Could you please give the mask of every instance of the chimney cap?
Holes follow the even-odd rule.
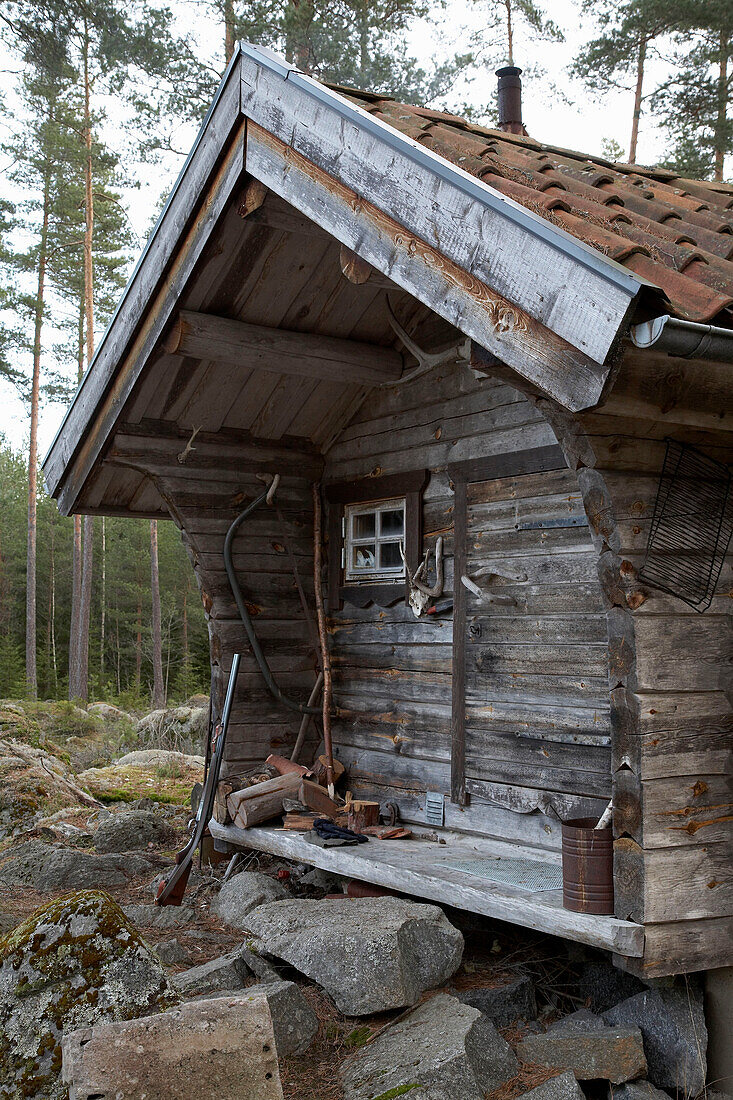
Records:
[[[522,74],[523,70],[519,67],[512,65],[506,65],[508,66],[501,67],[494,72],[497,77],[514,76],[518,76]]]

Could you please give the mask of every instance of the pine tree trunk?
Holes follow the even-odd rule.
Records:
[[[235,39],[234,12],[233,0],[224,0],[224,10],[225,50],[225,62],[228,64],[234,52]]]
[[[512,0],[504,0],[507,14],[507,30],[508,52],[508,65],[514,66],[513,41],[512,10]]]
[[[646,40],[642,38],[639,45],[639,50],[637,58],[637,74],[635,90],[632,126],[629,150],[629,163],[636,163],[641,107],[647,44]]]
[[[101,574],[100,597],[101,603],[100,626],[100,683],[103,684],[105,671],[105,641],[106,619],[106,524],[105,517],[101,518]]]
[[[75,699],[78,686],[78,674],[81,588],[82,566],[82,525],[81,516],[75,514],[73,522],[72,582],[69,639],[68,666],[69,671],[68,684],[68,698]],[[84,373],[84,297],[82,294],[79,304],[77,339],[77,378],[80,383]]]
[[[150,525],[152,618],[153,693],[153,709],[162,709],[165,704],[165,691],[163,678],[162,657],[162,632],[159,575],[157,520],[151,520]]]
[[[51,648],[51,666],[53,678],[53,691],[54,697],[58,697],[58,675],[56,641],[56,622],[55,618],[56,602],[55,577],[55,524],[51,525],[50,564],[50,576],[49,580],[50,596],[50,626]]]
[[[188,614],[187,607],[188,595],[190,587],[190,579],[187,577],[186,585],[183,596],[183,617],[182,626],[184,685],[184,690],[187,698],[190,694],[189,685],[189,649],[188,626]]]
[[[93,230],[94,224],[91,108],[90,103],[91,89],[89,65],[89,49],[90,43],[88,25],[85,16],[84,23],[83,64],[84,102],[85,178],[84,286],[84,305],[86,340],[86,365],[88,369],[92,361],[94,350],[94,290],[93,267]],[[78,672],[75,696],[83,700],[88,698],[88,672],[94,525],[93,517],[85,516],[83,526],[82,570],[79,612],[78,655],[76,665]]]
[[[142,659],[142,594],[140,582],[138,577],[137,627],[136,634],[135,659],[135,680],[136,694],[140,695],[141,683]]]
[[[90,516],[84,516],[83,521],[81,597],[79,606],[80,628],[80,635],[78,651],[78,680],[76,698],[87,701],[88,694],[89,631],[91,615],[93,564],[94,519]]]
[[[717,125],[715,131],[715,156],[714,179],[722,182],[724,178],[724,165],[726,145],[728,84],[728,38],[725,32],[721,30],[719,38],[719,63]]]
[[[49,162],[44,167],[44,179],[42,220],[39,249],[34,328],[33,361],[28,476],[27,547],[26,572],[26,679],[27,689],[32,699],[37,697],[36,615],[37,563],[37,503],[38,431],[40,388],[41,342],[43,322],[50,205],[51,167]],[[49,126],[53,119],[53,104],[49,108]]]

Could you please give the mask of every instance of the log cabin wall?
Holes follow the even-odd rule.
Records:
[[[474,833],[498,836],[544,847],[560,847],[558,818],[537,809],[549,800],[564,817],[572,805],[584,812],[601,811],[610,795],[610,720],[608,694],[606,623],[595,553],[574,473],[560,469],[525,477],[503,477],[470,486],[468,545],[475,560],[523,559],[529,580],[500,590],[517,597],[517,605],[482,610],[489,642],[469,647],[466,683],[469,718],[467,734],[468,776],[473,782],[469,806],[451,803],[451,727],[454,627],[452,614],[418,622],[402,601],[391,607],[345,605],[331,614],[336,716],[333,733],[338,756],[349,766],[354,791],[399,805],[404,820],[425,824],[425,789],[446,794],[446,826]],[[466,367],[454,366],[400,386],[372,392],[326,456],[326,483],[426,469],[431,473],[423,498],[423,545],[432,549],[439,534],[444,537],[445,596],[454,589],[454,488],[448,470],[466,461],[554,448],[564,462],[551,426],[531,402],[510,385],[494,380],[477,380]]]
[[[242,657],[222,772],[224,776],[247,770],[273,752],[288,756],[300,725],[300,716],[275,701],[266,687],[249,646],[232,595],[223,560],[224,539],[231,523],[247,504],[264,490],[262,480],[238,471],[233,461],[216,473],[216,481],[192,474],[184,493],[179,485],[157,484],[178,526],[196,575],[208,623],[212,674],[211,704],[215,718],[221,711],[233,653],[239,651]],[[313,544],[311,480],[283,473],[274,507],[262,506],[244,521],[233,545],[233,563],[257,634],[277,682],[286,695],[305,704],[316,679],[316,656],[293,570],[294,560],[309,609],[313,609]],[[309,760],[319,739],[311,722],[302,758]]]
[[[602,409],[574,419],[542,400],[536,401],[553,423],[571,468],[577,469],[600,558],[601,575],[608,605],[613,751],[616,916],[645,923],[645,960],[619,962],[649,976],[721,966],[729,962],[733,907],[730,864],[733,817],[731,683],[732,642],[730,604],[733,559],[728,553],[711,606],[701,615],[679,599],[643,584],[637,574],[643,563],[665,449],[664,436],[691,443],[719,461],[731,462],[730,415],[725,396],[729,366],[627,352],[610,396]]]

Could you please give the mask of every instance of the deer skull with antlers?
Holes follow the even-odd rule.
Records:
[[[406,560],[403,547],[400,542],[400,553],[404,564],[408,582],[409,592],[408,600],[414,615],[419,618],[426,612],[431,599],[438,597],[443,593],[443,561],[442,556],[443,540],[440,536],[436,541],[435,554],[435,570],[436,574],[434,586],[429,586],[426,582],[429,556],[430,550],[426,550],[423,560],[413,574]]]

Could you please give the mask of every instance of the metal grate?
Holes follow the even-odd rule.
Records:
[[[482,859],[446,862],[443,865],[452,869],[465,872],[481,878],[531,891],[550,891],[562,888],[562,867],[552,864],[547,864],[534,860],[512,857],[493,857]]]
[[[700,612],[704,611],[711,603],[733,529],[733,508],[731,504],[731,474],[726,466],[710,458],[691,446],[668,439],[664,463],[660,479],[644,564],[640,572],[641,579],[681,599]]]
[[[435,792],[426,792],[425,811],[425,817],[426,823],[437,826],[443,826],[444,822],[444,794]]]

